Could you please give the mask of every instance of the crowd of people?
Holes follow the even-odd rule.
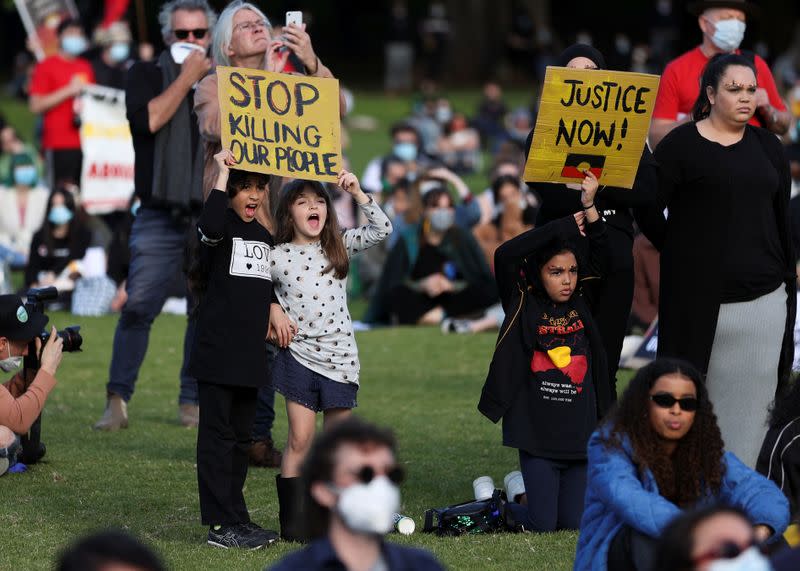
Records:
[[[236,0],[217,15],[204,0],[169,0],[158,15],[166,49],[152,58],[132,58],[130,29],[121,21],[95,31],[92,50],[80,21],[66,19],[58,28],[60,50],[32,67],[28,88],[30,110],[42,116],[38,145],[23,142],[10,124],[0,125],[0,263],[24,272],[24,288],[57,286],[60,305],[78,311],[88,300],[104,299],[103,310],[119,310],[102,415],[93,428],[111,432],[129,427],[128,409],[155,319],[172,294],[188,299],[177,413],[182,425],[198,428],[197,473],[202,521],[211,546],[259,548],[277,541],[315,541],[277,566],[282,569],[337,563],[344,568],[440,568],[429,555],[382,542],[399,503],[400,474],[392,435],[352,417],[361,385],[356,327],[429,325],[457,335],[497,329],[498,339],[477,408],[492,422],[503,421],[503,445],[518,450],[520,477],[505,495],[518,526],[534,532],[579,529],[575,569],[703,569],[717,559],[762,560],[755,544],[780,551],[783,531],[796,518],[800,480],[793,443],[800,411],[800,384],[792,383],[800,238],[800,119],[785,102],[800,91],[800,59],[795,52],[777,62],[777,82],[763,57],[739,48],[748,21],[758,17],[758,8],[745,0],[711,0],[693,3],[701,44],[665,65],[633,189],[605,187],[589,169],[567,185],[524,181],[536,109],[508,109],[499,82],[487,82],[477,109],[469,116],[432,88],[416,101],[410,115],[390,128],[386,151],[372,158],[361,177],[342,168],[334,184],[240,171],[231,151],[222,148],[216,64],[332,79],[304,25],[285,25],[279,33],[257,5]],[[16,294],[0,296],[0,368],[8,372],[27,365],[0,393],[0,473],[37,460],[22,442],[56,383],[62,338],[40,339],[44,315],[30,312]],[[123,89],[135,156],[134,191],[128,212],[92,217],[81,207],[81,143],[75,119],[77,95],[92,82]],[[251,521],[243,493],[249,465],[275,467],[281,531],[266,530]],[[625,336],[658,324],[658,359],[640,370],[623,393],[617,379]],[[551,62],[575,70],[604,70],[621,65],[587,43],[575,43]],[[285,398],[289,430],[283,452],[272,441],[275,390]],[[348,309],[348,292],[369,298],[363,323],[354,323]],[[441,14],[432,12],[430,34],[447,34]],[[465,180],[488,171],[486,189],[471,189]],[[32,375],[28,361],[35,346],[40,365]],[[99,259],[106,282],[91,282]],[[88,287],[106,283],[103,297]],[[190,45],[180,57],[171,46]],[[320,411],[324,430],[315,434]]]

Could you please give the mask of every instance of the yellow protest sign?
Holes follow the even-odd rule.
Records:
[[[539,111],[525,168],[525,180],[539,182],[576,182],[584,177],[583,170],[591,170],[603,185],[632,188],[647,135],[660,77],[654,75],[604,70],[585,70],[556,67],[547,67]]]
[[[241,169],[293,178],[301,178],[335,182],[342,167],[340,139],[339,86],[337,79],[289,75],[244,68],[217,66],[216,71],[218,78],[222,146],[231,150]]]

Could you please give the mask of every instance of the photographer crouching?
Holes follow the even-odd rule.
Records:
[[[25,368],[0,387],[0,476],[13,467],[17,462],[34,463],[44,454],[44,448],[38,438],[38,421],[47,396],[56,384],[55,375],[62,358],[63,340],[54,326],[44,344],[40,336],[49,318],[41,312],[29,312],[18,295],[0,295],[0,370],[9,373],[21,367],[25,360]],[[30,354],[32,344],[35,348],[35,354]]]

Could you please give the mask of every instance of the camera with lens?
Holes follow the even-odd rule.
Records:
[[[19,457],[20,461],[27,464],[33,464],[44,456],[46,449],[41,440],[41,414],[31,427],[28,433],[21,438],[21,453]],[[58,290],[54,287],[29,289],[25,295],[26,297],[25,307],[29,315],[44,314],[44,309],[47,302],[57,300],[59,296]],[[63,340],[62,352],[74,352],[81,351],[83,339],[80,333],[80,326],[74,325],[57,332],[57,336]],[[38,372],[40,365],[39,355],[36,350],[35,339],[30,344],[27,355],[24,359],[24,371]],[[49,341],[50,333],[45,330],[36,336],[41,339],[42,347]]]

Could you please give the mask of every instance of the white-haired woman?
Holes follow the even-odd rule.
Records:
[[[281,38],[272,38],[272,26],[263,12],[252,3],[238,0],[228,5],[220,15],[214,32],[212,54],[217,65],[266,70],[271,72],[300,73],[322,78],[334,78],[330,70],[323,65],[313,48],[309,34],[305,30],[305,23],[301,26],[292,25],[283,27]],[[218,99],[218,80],[215,73],[203,79],[198,85],[195,96],[195,106],[200,132],[206,143],[204,192],[213,187],[214,167],[213,155],[220,151],[220,115]],[[258,215],[259,223],[272,230],[272,222],[269,218],[269,204],[266,200]],[[344,112],[344,102],[340,95],[340,108]]]

